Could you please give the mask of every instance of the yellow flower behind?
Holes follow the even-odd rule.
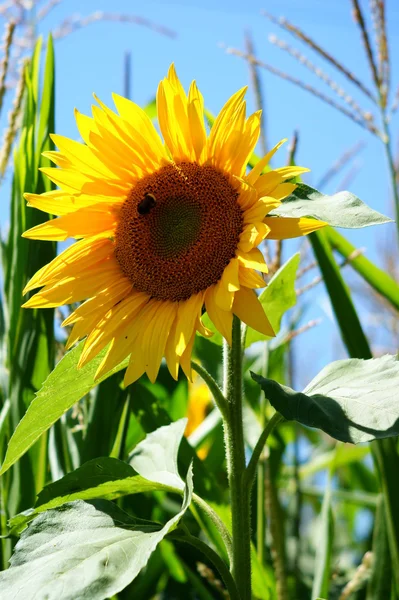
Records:
[[[272,328],[254,290],[265,286],[261,273],[268,272],[264,258],[257,246],[265,239],[282,239],[303,235],[322,227],[324,223],[310,219],[277,218],[265,216],[296,188],[287,180],[308,170],[300,167],[284,167],[261,174],[281,143],[274,148],[246,175],[247,163],[256,145],[260,130],[260,111],[246,118],[245,88],[234,94],[222,109],[208,136],[205,128],[203,98],[193,81],[187,96],[172,66],[158,88],[157,99],[158,120],[164,144],[147,115],[134,103],[117,95],[113,96],[118,113],[114,112],[97,99],[92,118],[76,112],[77,126],[85,145],[56,134],[51,137],[60,151],[44,153],[59,167],[41,169],[61,189],[40,195],[26,194],[29,205],[59,217],[26,231],[24,236],[31,239],[63,241],[71,237],[79,240],[36,273],[25,288],[25,292],[41,287],[23,306],[31,308],[53,307],[84,301],[62,324],[73,326],[67,347],[86,337],[79,365],[83,366],[105,348],[108,348],[95,376],[103,375],[130,355],[124,383],[129,384],[146,372],[151,381],[155,381],[163,356],[173,377],[177,378],[179,366],[191,378],[190,359],[196,332],[211,335],[201,322],[203,306],[215,326],[230,344],[233,314],[263,334],[273,335]]]

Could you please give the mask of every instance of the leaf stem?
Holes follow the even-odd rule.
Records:
[[[259,438],[257,443],[252,454],[250,461],[246,469],[245,476],[245,483],[248,487],[248,489],[251,489],[255,478],[257,465],[261,454],[265,444],[270,434],[276,426],[280,422],[284,421],[284,417],[276,411],[268,422]]]
[[[192,535],[187,531],[186,535],[180,535],[177,533],[173,533],[167,537],[177,542],[181,542],[189,544],[196,548],[205,555],[218,571],[226,587],[229,594],[230,600],[241,600],[241,597],[237,588],[237,586],[226,564],[215,551],[206,544],[196,537]]]
[[[224,425],[227,465],[231,503],[232,521],[233,558],[230,570],[235,581],[240,594],[241,600],[251,600],[251,543],[250,520],[250,495],[245,482],[245,451],[242,408],[242,348],[241,321],[234,315],[232,330],[232,343],[231,347],[224,343],[224,391],[228,404],[228,412],[224,421]]]
[[[193,492],[193,502],[199,506],[207,515],[213,523],[218,530],[222,538],[225,545],[228,557],[230,562],[232,562],[233,553],[232,538],[227,528],[219,516],[212,508],[208,503],[199,496]]]
[[[191,363],[192,369],[198,373],[207,385],[213,396],[216,404],[220,411],[224,419],[227,418],[228,408],[227,401],[223,393],[218,384],[215,380],[206,369],[196,362],[192,361]]]

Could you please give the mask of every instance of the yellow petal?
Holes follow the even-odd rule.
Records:
[[[80,241],[70,246],[49,263],[36,272],[24,289],[23,294],[38,287],[51,283],[53,280],[68,277],[75,275],[79,272],[91,267],[95,264],[109,257],[114,252],[114,245],[112,241],[106,238],[101,237],[97,237]]]
[[[201,315],[201,310],[203,305],[204,293],[202,292],[193,296],[187,300],[179,303],[176,328],[176,352],[178,356],[181,356],[189,342],[195,328],[196,319]]]
[[[123,335],[123,332],[136,316],[140,309],[150,298],[145,294],[140,292],[135,292],[130,294],[127,298],[109,310],[90,334],[86,340],[79,362],[78,367],[80,368],[86,364],[104,348],[112,339]]]
[[[117,223],[117,214],[115,210],[108,210],[106,206],[100,209],[91,207],[87,208],[83,208],[75,212],[51,220],[30,229],[22,234],[23,237],[31,239],[44,240],[65,241],[68,237],[77,238],[83,238],[107,232],[113,232]]]
[[[257,111],[249,117],[246,121],[242,132],[241,139],[236,151],[234,153],[234,159],[231,170],[234,173],[236,173],[240,176],[244,176],[248,161],[252,154],[255,148],[259,138],[260,132],[261,111]]]
[[[264,196],[257,201],[252,207],[244,212],[244,224],[258,222],[263,220],[266,215],[272,210],[277,207],[281,204],[280,200],[276,200],[275,198]]]
[[[83,208],[100,204],[112,204],[112,209],[119,209],[123,202],[121,198],[115,198],[104,196],[92,196],[80,194],[68,194],[64,191],[60,190],[57,190],[40,194],[25,193],[23,197],[27,200],[28,205],[50,214],[58,216],[62,216],[76,211]]]
[[[275,217],[266,217],[263,222],[270,228],[270,232],[268,235],[268,239],[287,239],[294,238],[306,235],[327,225],[327,223],[319,220],[308,218],[297,218]]]
[[[252,170],[251,170],[246,179],[249,184],[254,185],[256,181],[261,174],[264,169],[269,163],[273,156],[277,151],[287,140],[287,137],[275,145],[273,149],[266,154],[262,159],[261,158]]]
[[[141,354],[131,354],[130,361],[124,377],[124,383],[125,387],[133,383],[139,379],[143,375],[145,371],[145,365],[144,356]]]
[[[166,144],[175,160],[190,160],[194,159],[193,149],[191,143],[191,136],[188,119],[187,97],[179,81],[172,65],[168,73],[168,77],[159,83],[157,94],[157,105],[159,125]]]
[[[70,160],[64,155],[60,152],[54,151],[47,151],[42,153],[42,157],[43,156],[48,159],[59,167],[63,168],[64,169],[69,169],[73,167],[73,166]]]
[[[239,188],[238,190],[240,195],[239,194],[238,202],[241,208],[245,211],[250,209],[257,201],[259,197],[257,190],[242,179],[238,177],[233,175],[233,181],[238,184]]]
[[[205,158],[204,153],[206,146],[206,133],[204,121],[204,103],[203,98],[197,87],[195,82],[192,82],[189,90],[187,112],[188,110],[188,118],[191,136],[191,140],[197,161],[199,164],[203,164]]]
[[[215,120],[209,135],[207,146],[209,156],[215,156],[218,149],[220,149],[223,144],[227,131],[227,127],[230,126],[230,122],[233,116],[242,105],[244,96],[248,87],[244,87],[236,92],[226,103]]]
[[[275,169],[276,173],[277,171],[283,178],[284,179],[290,179],[298,176],[310,171],[310,169],[304,167],[296,166],[285,166]]]
[[[98,263],[86,271],[81,272],[76,276],[72,276],[64,278],[52,284],[46,285],[42,290],[31,297],[23,306],[26,308],[51,308],[84,300],[103,290],[119,282],[121,277],[121,272],[119,264],[111,258]]]
[[[54,143],[68,159],[75,168],[95,177],[101,176],[106,178],[113,177],[113,173],[95,156],[90,148],[75,141],[60,135],[54,134],[49,134]]]
[[[102,291],[78,306],[63,322],[62,326],[68,326],[80,321],[84,321],[93,316],[94,313],[98,313],[102,319],[108,311],[108,310],[115,306],[132,291],[132,285],[129,279],[122,277],[119,282],[115,285]]]
[[[275,171],[272,171],[260,176],[254,184],[253,184],[258,193],[259,197],[266,196],[270,196],[277,186],[283,182],[282,176]]]
[[[155,313],[150,324],[145,333],[142,351],[145,357],[146,369],[147,374],[151,382],[154,383],[157,377],[163,355],[164,355],[166,343],[178,309],[178,303],[173,302],[157,301],[155,309]]]
[[[88,145],[90,145],[90,134],[93,132],[98,133],[98,130],[96,126],[95,122],[92,118],[82,114],[75,108],[74,114],[78,129],[81,136],[84,141]]]
[[[233,307],[233,311],[244,323],[263,334],[270,336],[275,336],[273,329],[256,294],[253,290],[243,287],[235,295]]]
[[[262,288],[266,286],[266,284],[262,277],[252,269],[245,268],[245,267],[240,265],[239,272],[239,280],[241,285],[247,288],[253,289],[257,289]]]
[[[175,343],[176,336],[177,316],[176,316],[171,328],[166,344],[165,351],[165,357],[168,369],[173,379],[177,380],[178,376],[179,364],[179,358],[176,352],[176,341]]]
[[[62,169],[50,167],[43,167],[38,169],[43,172],[50,180],[67,192],[71,192],[73,193],[81,191],[85,183],[92,181],[89,177],[72,168],[68,169]]]
[[[248,252],[237,251],[237,258],[245,267],[255,269],[260,272],[267,273],[268,269],[263,254],[258,248],[254,248]]]
[[[167,161],[168,157],[160,138],[151,120],[145,112],[136,104],[131,101],[116,94],[112,94],[113,98],[116,107],[121,117],[125,121],[147,141],[159,158],[160,162],[163,160]]]
[[[234,296],[234,292],[238,290],[240,286],[238,275],[238,259],[232,259],[224,271],[221,279],[215,286],[215,300],[220,309],[227,311],[230,311],[232,306]]]
[[[270,194],[275,199],[280,201],[289,196],[295,190],[297,186],[296,184],[286,183],[282,183],[277,186]]]
[[[233,313],[230,311],[225,311],[219,308],[215,300],[215,286],[206,291],[205,300],[206,309],[210,319],[216,328],[231,346]]]
[[[246,225],[240,237],[238,245],[238,250],[244,252],[248,252],[260,244],[261,241],[267,236],[269,232],[269,228],[266,224],[266,218],[263,223],[257,223]]]
[[[195,339],[195,331],[191,337],[187,346],[180,360],[180,363],[183,371],[189,381],[192,382],[193,379],[192,374],[191,359],[192,351]]]

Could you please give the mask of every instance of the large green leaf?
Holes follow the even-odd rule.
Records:
[[[300,260],[300,254],[296,253],[276,272],[265,289],[259,297],[261,303],[276,334],[279,332],[282,318],[286,311],[293,307],[296,303],[297,299],[295,291],[295,285],[296,275]],[[257,341],[271,339],[266,336],[248,327],[246,339],[246,348]]]
[[[182,419],[170,425],[162,427],[151,433],[141,442],[137,445],[131,459],[131,465],[114,458],[106,457],[91,460],[59,480],[46,486],[38,497],[35,508],[16,515],[10,522],[11,534],[18,535],[37,514],[62,505],[73,500],[85,500],[104,499],[111,500],[127,495],[159,490],[174,492],[179,494],[184,492],[185,485],[178,472],[178,451],[188,419]]]
[[[373,225],[386,223],[392,220],[369,207],[353,194],[347,191],[341,191],[331,196],[325,195],[313,188],[300,182],[293,193],[287,198],[282,203],[278,208],[273,210],[270,215],[286,217],[312,217],[326,222],[330,225],[335,227],[352,228],[359,228]]]
[[[386,356],[369,360],[353,359],[335,361],[326,367],[308,384],[303,393],[298,393],[287,387],[253,374],[254,379],[259,383],[273,406],[288,420],[295,420],[305,425],[321,429],[336,439],[346,442],[357,443],[399,435],[399,406],[397,394],[399,387],[399,363],[394,356]]]
[[[94,379],[95,373],[107,349],[105,349],[91,361],[81,369],[77,369],[77,364],[82,350],[83,342],[76,347],[66,354],[48,377],[34,399],[29,406],[24,416],[19,423],[8,445],[6,456],[0,471],[0,475],[7,471],[33,444],[47,430],[69,409],[103,379],[127,366],[128,358],[99,380]]]
[[[49,600],[74,600],[86,598],[93,600],[103,600],[112,596],[126,587],[146,565],[152,553],[165,536],[175,528],[191,502],[192,492],[192,473],[189,469],[181,510],[161,528],[157,524],[134,519],[111,502],[105,501],[85,502],[79,500],[45,512],[39,515],[23,533],[11,561],[11,567],[0,575],[0,596],[6,598],[18,597],[27,600],[42,598]]]

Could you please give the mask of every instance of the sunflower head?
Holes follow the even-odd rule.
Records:
[[[288,180],[308,170],[298,167],[267,168],[281,141],[247,174],[247,166],[260,134],[260,111],[246,118],[245,88],[230,97],[207,134],[205,126],[203,99],[194,81],[186,95],[173,66],[157,89],[158,120],[164,144],[146,113],[131,101],[114,94],[116,113],[97,99],[90,118],[76,111],[76,120],[83,144],[58,135],[51,136],[60,151],[45,153],[57,167],[41,169],[60,189],[40,195],[26,194],[28,204],[58,217],[25,232],[24,236],[33,239],[63,241],[71,237],[78,240],[35,274],[24,290],[42,288],[23,305],[34,308],[53,307],[83,301],[62,324],[72,327],[67,347],[86,337],[80,360],[81,367],[106,348],[97,376],[102,375],[130,356],[124,383],[131,383],[145,372],[155,381],[163,356],[173,377],[177,377],[179,366],[191,378],[190,359],[196,333],[211,335],[200,319],[205,309],[213,323],[230,344],[233,314],[263,334],[273,335],[273,330],[254,290],[266,285],[261,274],[267,272],[267,265],[258,247],[264,239],[282,239],[306,234],[324,225],[320,220],[267,217],[296,187]]]

